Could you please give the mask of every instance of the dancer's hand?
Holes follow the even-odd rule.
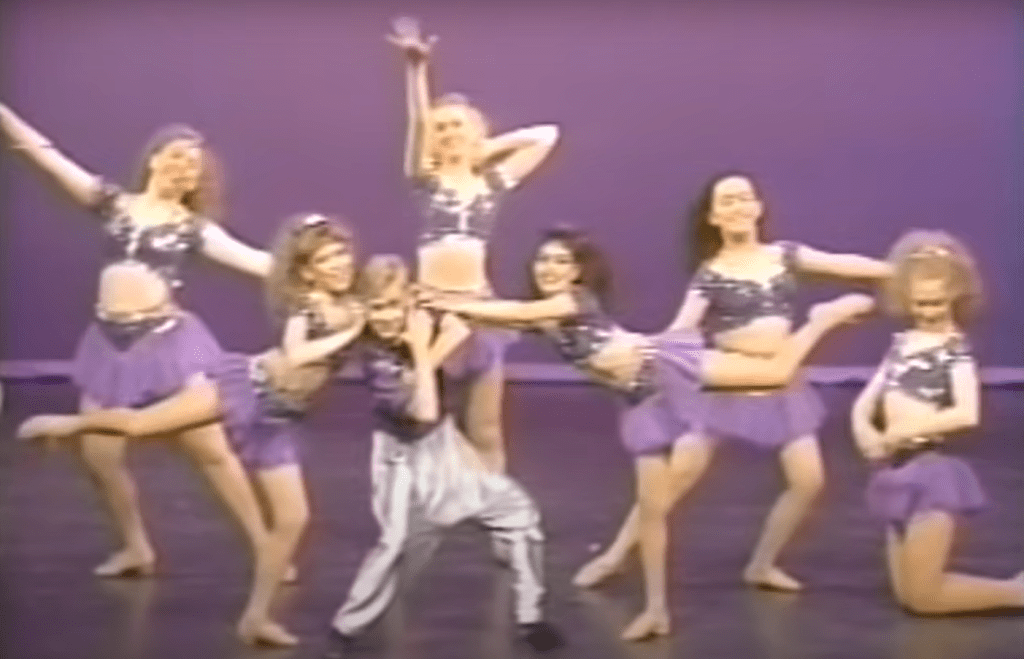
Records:
[[[413,350],[421,350],[425,351],[429,348],[433,335],[433,319],[430,313],[422,309],[414,309],[410,311],[403,337]]]
[[[387,40],[402,50],[408,60],[414,63],[422,62],[428,58],[432,47],[437,40],[436,35],[425,38],[421,35],[419,23],[415,18],[407,17],[400,17],[393,22],[393,33],[386,36]]]
[[[879,461],[885,459],[889,453],[882,434],[873,429],[862,429],[854,431],[855,442],[859,450],[864,458],[870,461]]]
[[[422,308],[445,312],[457,313],[459,301],[429,288],[420,288],[415,292],[417,304]]]

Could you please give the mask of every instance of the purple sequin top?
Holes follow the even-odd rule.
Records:
[[[940,409],[953,405],[951,368],[957,363],[973,361],[970,346],[962,336],[953,336],[940,345],[906,354],[902,354],[907,339],[905,334],[897,333],[894,337],[892,346],[885,360],[884,383],[887,390],[897,389],[916,399],[937,405]]]
[[[119,186],[104,181],[99,197],[91,209],[106,220],[104,225],[106,240],[104,251],[106,264],[130,261],[142,262],[163,278],[171,288],[181,287],[180,273],[186,260],[201,248],[203,220],[197,216],[191,215],[181,221],[148,226],[138,224],[123,208],[120,202],[125,193]]]
[[[442,187],[436,176],[425,178],[417,188],[417,204],[423,219],[423,227],[420,234],[420,242],[425,244],[438,240],[448,235],[467,235],[487,241],[493,231],[502,198],[509,187],[499,170],[492,167],[484,171],[483,175],[487,184],[487,191],[479,195],[467,204],[463,204],[455,195],[453,189]]]
[[[708,336],[745,326],[756,319],[764,317],[782,317],[792,321],[794,316],[794,298],[797,288],[795,275],[799,245],[792,242],[781,242],[784,270],[774,276],[766,283],[730,277],[717,272],[703,264],[691,282],[690,289],[699,291],[708,301],[708,307],[701,321],[700,329]]]

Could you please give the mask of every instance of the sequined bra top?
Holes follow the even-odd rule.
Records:
[[[420,237],[420,244],[430,243],[450,235],[471,236],[484,241],[488,240],[493,230],[501,201],[509,186],[499,169],[492,167],[482,172],[487,185],[487,191],[479,194],[467,204],[457,198],[454,191],[441,185],[436,177],[425,178],[416,188],[417,203],[424,222]]]
[[[318,307],[314,304],[308,302],[297,309],[297,313],[302,315],[306,318],[307,324],[306,339],[311,340],[322,338],[336,333],[344,328],[338,327],[332,327],[327,321]],[[330,354],[325,360],[334,369],[340,368],[347,352],[346,348]]]
[[[799,245],[792,242],[781,242],[783,271],[775,275],[765,283],[726,276],[709,268],[706,264],[701,266],[691,282],[690,289],[699,291],[708,301],[708,306],[702,319],[700,329],[706,334],[711,335],[745,326],[756,319],[764,317],[782,317],[792,320],[794,315],[794,296],[797,288],[795,275]]]
[[[553,341],[558,352],[564,359],[580,366],[586,366],[589,359],[605,347],[617,328],[616,322],[604,311],[595,295],[587,290],[578,287],[572,294],[579,311],[575,316],[560,320],[556,327],[546,332]]]
[[[897,389],[916,399],[937,405],[940,409],[953,405],[951,368],[957,363],[973,361],[969,343],[961,336],[953,336],[940,345],[905,354],[906,334],[897,332],[885,361],[884,386],[886,390]]]
[[[146,226],[136,223],[123,206],[124,191],[115,184],[103,182],[99,197],[92,207],[93,211],[105,219],[105,264],[134,261],[143,263],[163,278],[171,288],[181,287],[180,273],[187,258],[199,250],[202,244],[202,234],[203,220],[192,214],[182,221]]]

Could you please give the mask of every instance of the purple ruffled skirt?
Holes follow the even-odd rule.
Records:
[[[151,329],[130,334],[124,332],[116,325],[96,321],[89,326],[79,343],[72,364],[72,379],[86,397],[102,407],[141,407],[160,400],[178,391],[195,374],[211,374],[220,362],[223,352],[216,339],[198,317],[188,312],[179,311],[173,318]]]
[[[676,440],[700,424],[701,407],[698,400],[702,385],[700,369],[705,342],[699,332],[677,331],[652,337],[654,350],[648,359],[642,375],[641,396],[633,397],[623,404],[619,417],[620,438],[626,450],[633,455],[645,455],[661,453],[669,450]]]
[[[938,510],[956,514],[971,514],[979,511],[987,505],[987,498],[971,466],[961,458],[950,456],[934,451],[925,451],[898,467],[886,467],[879,470],[870,478],[866,493],[866,502],[872,514],[889,523],[904,524],[916,514],[927,511]]]
[[[777,449],[796,439],[817,433],[823,424],[826,416],[826,410],[818,392],[805,381],[799,380],[786,387],[762,392],[751,392],[724,390],[704,390],[698,398],[698,414],[702,424],[701,430],[712,437],[745,443],[760,449]]]
[[[271,398],[261,392],[253,377],[253,356],[226,352],[214,376],[217,385],[222,413],[232,446],[246,468],[254,470],[268,469],[280,466],[299,463],[304,430],[298,414],[284,415]]]

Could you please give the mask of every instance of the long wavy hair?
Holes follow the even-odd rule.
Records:
[[[962,326],[975,320],[983,305],[983,289],[980,275],[974,258],[969,249],[958,239],[947,232],[916,229],[905,233],[894,243],[886,260],[893,266],[893,275],[882,284],[884,308],[893,317],[905,320],[910,318],[910,285],[913,280],[937,279],[945,281],[951,296],[954,320]]]
[[[265,288],[267,305],[272,317],[277,323],[281,323],[303,306],[312,288],[302,271],[310,262],[316,252],[327,245],[336,243],[346,245],[355,253],[355,241],[354,234],[349,225],[339,218],[315,213],[303,213],[291,216],[284,221],[274,240],[272,251],[273,263]]]
[[[755,190],[759,190],[760,186],[755,178],[748,173],[738,170],[725,170],[710,177],[703,186],[698,196],[691,204],[687,213],[688,240],[687,245],[689,258],[687,264],[689,271],[696,271],[702,264],[716,255],[723,245],[723,239],[719,228],[709,223],[714,199],[714,190],[718,183],[727,178],[740,177],[750,181]],[[762,237],[769,212],[762,199],[763,212],[758,222],[758,232]]]
[[[211,221],[219,221],[223,216],[223,170],[218,159],[200,132],[186,124],[171,124],[160,128],[150,137],[143,149],[136,168],[135,182],[138,189],[143,190],[147,185],[151,174],[150,163],[152,157],[174,141],[187,141],[197,144],[202,151],[200,176],[197,187],[183,196],[180,202],[193,213]]]
[[[579,276],[575,283],[591,291],[606,307],[612,304],[613,290],[613,278],[608,259],[605,254],[585,231],[566,225],[560,225],[544,232],[535,252],[535,255],[543,245],[557,241],[569,251],[580,270]],[[533,270],[532,260],[527,269],[530,293],[533,298],[544,297],[537,285]]]

